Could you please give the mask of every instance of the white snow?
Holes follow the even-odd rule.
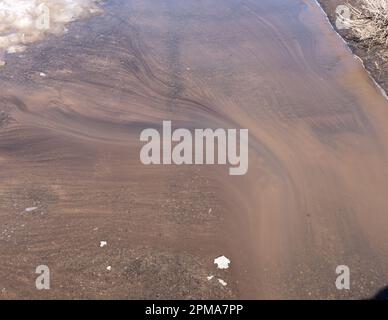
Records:
[[[26,212],[30,212],[34,211],[38,209],[38,207],[30,207],[25,209]]]
[[[42,77],[46,77],[47,75],[45,73],[41,72],[39,75]]]
[[[112,267],[110,266],[108,266],[107,269],[109,271],[111,271]]]
[[[208,276],[207,275],[207,280],[209,280],[209,281],[213,279],[215,277],[212,275]]]
[[[100,0],[0,0],[0,58],[5,52],[12,53],[22,52],[27,44],[43,39],[48,34],[62,34],[66,31],[65,24],[95,13],[99,11],[97,4]]]
[[[220,256],[214,260],[214,264],[217,264],[217,267],[220,269],[228,269],[229,267],[230,261],[227,257],[223,256]]]
[[[19,53],[24,51],[25,50],[25,46],[17,45],[12,46],[8,47],[7,52],[8,53]]]
[[[228,283],[223,280],[219,278],[218,281],[221,285],[226,286],[227,284]]]
[[[100,241],[100,246],[101,248],[107,246],[107,241]]]

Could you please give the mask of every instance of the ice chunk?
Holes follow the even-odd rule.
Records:
[[[214,260],[214,264],[217,264],[217,267],[220,269],[228,269],[229,267],[230,261],[227,257],[223,256],[220,256]]]
[[[221,285],[226,286],[227,284],[228,283],[221,279],[218,279],[218,281]]]

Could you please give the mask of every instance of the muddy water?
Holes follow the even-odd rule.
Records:
[[[205,0],[115,1],[107,1],[104,14],[70,25],[68,34],[33,45],[24,54],[7,56],[7,66],[0,70],[0,256],[1,294],[3,298],[76,298],[344,298],[367,297],[388,284],[388,224],[386,191],[388,187],[388,104],[361,66],[333,31],[318,7],[309,1],[273,0]],[[160,126],[163,120],[172,120],[175,127],[200,128],[248,128],[250,133],[250,165],[247,176],[231,177],[224,166],[143,166],[139,160],[141,129]],[[52,289],[44,292],[34,289],[35,267],[42,264],[49,265],[52,275]],[[351,291],[338,291],[334,286],[336,265],[348,265],[351,271]],[[217,270],[212,260],[219,255],[226,255],[233,262],[228,270]],[[28,207],[39,207],[34,212],[25,213]],[[223,287],[216,279],[222,279],[229,284]],[[107,246],[100,248],[100,241],[107,241]],[[209,274],[217,277],[208,281]]]

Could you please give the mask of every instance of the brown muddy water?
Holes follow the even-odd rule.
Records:
[[[388,103],[330,26],[318,6],[313,1],[277,0],[127,0],[111,0],[104,5],[104,13],[70,25],[67,35],[54,36],[31,46],[23,54],[6,56],[7,63],[0,71],[0,296],[4,299],[23,298],[224,298],[281,299],[298,298],[341,299],[370,297],[388,284]],[[229,176],[226,166],[144,166],[139,159],[141,130],[160,126],[163,120],[172,120],[175,127],[196,128],[248,128],[250,136],[249,171],[245,176]],[[39,291],[35,287],[35,267],[43,264],[50,267],[52,289]],[[339,291],[335,286],[337,265],[348,265],[351,271],[351,290]],[[212,261],[222,254],[232,260],[229,270],[217,270]],[[228,285],[223,287],[216,279],[222,278]],[[24,212],[28,207],[39,207],[31,212]],[[100,247],[100,241],[107,241],[106,247]]]

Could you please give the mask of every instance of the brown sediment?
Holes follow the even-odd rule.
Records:
[[[62,38],[53,38],[31,47],[21,56],[8,56],[7,64],[0,72],[0,257],[1,298],[367,298],[388,283],[387,198],[388,103],[325,20],[317,5],[308,1],[271,0],[123,1],[107,1],[104,15],[72,24],[70,32]],[[161,126],[162,120],[171,120],[175,127],[200,128],[248,128],[250,133],[250,164],[247,176],[229,176],[225,166],[143,166],[139,159],[141,129]],[[334,286],[336,265],[347,265],[351,268],[352,290],[340,291]],[[38,292],[35,288],[35,268],[43,263],[51,269],[51,290]],[[229,270],[217,270],[212,260],[221,254],[231,259]],[[208,275],[215,275],[229,283],[224,287],[214,279],[206,280]],[[37,210],[26,214],[25,208],[37,206]],[[102,239],[109,244],[100,249]]]

